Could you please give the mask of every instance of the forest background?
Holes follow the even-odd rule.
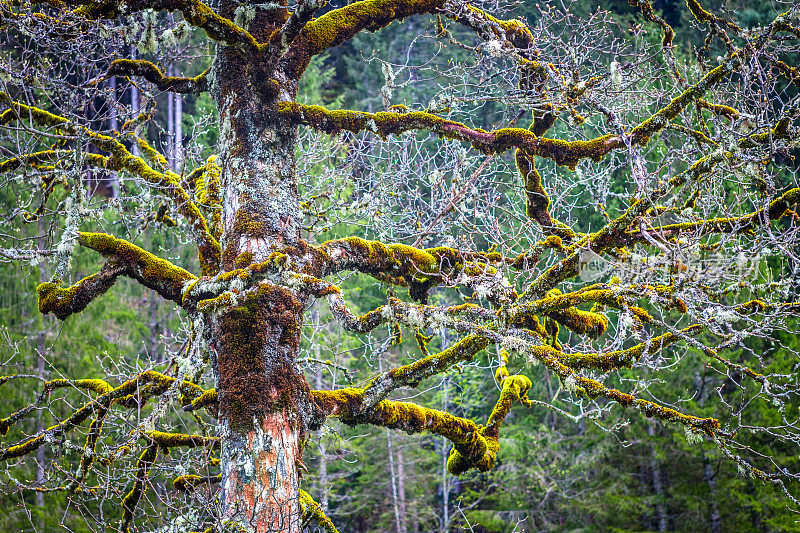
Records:
[[[683,429],[633,414],[608,424],[585,417],[576,421],[548,406],[536,404],[527,409],[515,409],[506,420],[497,468],[487,473],[471,472],[458,478],[448,474],[445,465],[450,443],[430,434],[408,436],[379,429],[330,424],[309,441],[303,486],[318,499],[340,531],[646,531],[800,531],[799,517],[775,489],[743,475],[710,444],[689,442]],[[0,374],[34,368],[48,379],[60,376],[103,376],[110,366],[123,364],[135,369],[164,368],[179,349],[186,324],[170,306],[131,281],[121,282],[84,312],[62,322],[36,311],[36,285],[50,276],[45,267],[32,269],[11,263],[0,265]],[[360,34],[352,42],[317,57],[304,78],[306,103],[371,111],[382,110],[381,97],[388,80],[381,60],[397,65],[430,55],[431,42],[417,39],[423,27],[430,28],[431,16],[419,16],[371,34]],[[404,351],[416,349],[413,337],[390,347],[376,359],[369,356],[368,343],[344,335],[322,308],[306,314],[307,377],[312,386],[334,380],[356,382],[400,360]],[[214,108],[207,94],[177,97],[165,92],[148,127],[147,138],[165,153],[190,144],[212,154],[217,132],[203,120]],[[14,491],[12,477],[0,493],[0,531],[51,531],[63,526],[74,532],[90,531],[67,495]],[[496,385],[470,367],[430,383],[422,393],[425,403],[473,419],[486,419],[489,407],[480,399],[492,394]],[[720,385],[702,358],[684,357],[669,381],[662,381],[656,389],[666,397],[694,398],[686,403],[697,416],[719,416],[703,402],[707,391]],[[658,41],[662,32],[623,0],[546,5],[584,17],[600,8],[608,11],[620,38]],[[703,43],[703,34],[693,29],[687,5],[675,0],[660,0],[653,6],[676,31],[676,56],[692,56]],[[136,238],[139,246],[190,262],[189,249],[175,240],[162,220],[144,220]],[[366,276],[354,275],[342,287],[362,312],[378,306],[385,298],[387,289]],[[732,0],[725,3],[731,17],[744,28],[767,23],[777,15],[769,2]],[[562,408],[560,381],[542,366],[527,372],[534,383],[531,398],[548,398],[553,407]],[[394,101],[428,101],[434,96],[435,84],[395,87]],[[102,259],[89,251],[78,249],[73,265],[75,279],[97,270]],[[30,391],[21,385],[8,385],[1,390],[8,410],[27,404]],[[171,71],[194,74],[208,67],[203,56],[169,65]],[[751,350],[795,352],[800,341],[786,335],[780,346],[752,343]],[[515,8],[535,27],[543,7],[531,2]],[[60,414],[46,411],[26,422],[28,433],[48,424]],[[363,191],[337,191],[345,201],[361,202]],[[357,226],[338,230],[369,239]],[[774,448],[771,453],[789,455],[797,450]],[[36,224],[30,224],[30,236],[40,234]],[[6,197],[3,210],[14,209]],[[770,449],[770,441],[755,443]],[[578,221],[589,228],[591,219]]]

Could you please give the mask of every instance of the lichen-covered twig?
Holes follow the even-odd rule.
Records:
[[[245,30],[226,18],[218,14],[208,6],[199,0],[111,0],[95,2],[84,0],[78,0],[79,7],[74,10],[75,14],[91,19],[111,19],[149,9],[160,11],[180,11],[186,21],[193,26],[202,28],[212,40],[224,42],[234,47],[242,54],[258,54],[261,49],[258,42]]]

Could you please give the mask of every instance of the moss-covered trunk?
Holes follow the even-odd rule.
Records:
[[[294,532],[300,530],[299,490],[301,455],[305,432],[312,423],[314,408],[305,379],[296,365],[304,300],[297,292],[283,285],[278,275],[244,288],[235,306],[221,311],[211,319],[213,364],[216,372],[222,442],[221,466],[222,474],[221,497],[225,518],[244,527],[244,531]],[[290,256],[290,265],[302,265],[303,257],[300,230],[301,219],[295,179],[294,154],[297,128],[279,122],[273,112],[274,100],[294,96],[289,88],[270,98],[253,89],[245,63],[231,48],[220,48],[214,69],[215,93],[220,112],[220,157],[223,203],[222,268],[224,272],[255,262],[267,261],[276,252]]]

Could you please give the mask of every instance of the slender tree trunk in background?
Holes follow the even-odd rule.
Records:
[[[391,431],[387,429],[386,431],[387,439],[388,460],[390,473],[390,481],[392,496],[393,509],[395,517],[395,531],[400,532],[401,530],[401,516],[399,504],[397,480]]]
[[[442,531],[445,532],[449,529],[450,516],[449,518],[449,489],[447,464],[448,454],[448,441],[443,437],[441,443],[442,465],[442,479],[441,483],[442,493]],[[443,380],[443,411],[448,413],[448,408],[449,400],[448,396],[449,390],[449,376],[445,374]],[[446,330],[442,329],[441,336],[442,350],[447,346],[446,334]]]
[[[41,314],[41,321],[39,331],[37,335],[36,356],[36,364],[37,374],[41,379],[45,379],[46,326],[47,317]],[[36,456],[36,480],[37,486],[42,487],[45,480],[45,447],[42,446],[37,449]],[[40,235],[38,246],[40,250],[44,250],[46,246],[46,241],[44,237],[46,229],[44,225],[40,220],[38,227]],[[37,410],[36,421],[36,431],[38,435],[43,431],[44,427],[41,410]],[[40,284],[49,280],[43,264],[40,264]],[[44,506],[44,494],[40,492],[36,492],[36,505],[40,507]]]
[[[131,84],[130,91],[131,108],[132,112],[132,118],[136,119],[139,115],[141,111],[140,102],[140,95],[139,90],[135,85]],[[138,157],[141,156],[138,144],[133,142],[131,151],[133,155]],[[130,55],[131,59],[136,59],[137,55],[136,45],[130,45]],[[139,128],[138,126],[134,128],[134,135],[139,136]]]
[[[718,508],[716,490],[716,482],[713,469],[703,449],[701,447],[701,456],[703,465],[704,479],[709,488],[709,525],[712,533],[722,533],[721,517]],[[698,402],[701,408],[705,405],[706,395],[705,381],[698,371],[695,374],[695,381],[698,398]]]
[[[716,488],[716,481],[714,478],[714,472],[711,464],[706,455],[704,450],[701,450],[704,473],[704,481],[708,484],[710,493],[710,528],[712,533],[722,533],[721,518],[717,505]]]
[[[666,532],[668,529],[668,523],[665,506],[662,501],[664,494],[661,471],[655,448],[651,443],[650,446],[650,464],[652,476],[652,481],[653,489],[658,499],[655,506],[659,532]],[[648,434],[651,438],[655,436],[655,425],[650,421],[647,430]]]
[[[111,95],[108,102],[109,106],[108,117],[109,115],[109,128],[114,131],[119,131],[118,119],[116,106],[117,100],[117,83],[116,78],[112,76],[108,81],[108,84]],[[118,175],[115,171],[110,174],[112,194],[112,198],[118,198],[119,194],[119,180]]]
[[[264,279],[255,290],[246,291],[234,307],[227,307],[206,316],[211,333],[211,363],[216,377],[219,406],[219,433],[222,438],[220,499],[228,529],[262,533],[269,532],[293,533],[301,531],[299,495],[301,452],[308,431],[319,428],[322,417],[311,396],[309,386],[297,364],[303,313],[308,297],[274,280]],[[274,94],[258,93],[251,83],[246,62],[231,48],[220,44],[214,65],[212,93],[219,110],[220,125],[218,149],[223,202],[222,271],[229,271],[252,262],[265,262],[274,251],[285,253],[292,271],[301,271],[315,259],[299,236],[302,220],[295,178],[295,150],[298,129],[280,120],[274,112],[274,102],[292,100],[298,87],[281,72],[276,72],[277,88]],[[289,14],[283,9],[257,9],[251,27],[257,40],[265,43],[272,32]],[[232,20],[238,3],[222,1],[218,12]]]
[[[148,347],[150,358],[155,362],[161,362],[161,352],[159,340],[159,324],[158,320],[159,316],[158,311],[158,295],[149,293],[145,296],[148,304],[148,321],[147,319],[149,334],[148,343]]]
[[[407,533],[408,529],[407,525],[408,519],[406,494],[405,489],[405,470],[402,450],[402,446],[398,442],[397,446],[396,463],[398,494],[398,505],[400,517],[399,526],[399,533]]]
[[[174,168],[177,173],[181,173],[183,161],[183,144],[182,121],[182,96],[179,92],[173,95],[175,100],[174,109],[174,141],[173,150]]]
[[[441,531],[446,532],[449,527],[449,493],[447,465],[448,453],[448,441],[442,437],[441,443],[442,465],[442,478],[441,482],[442,498],[442,516]],[[442,410],[447,413],[449,400],[448,396],[449,377],[446,373],[443,378],[442,387],[443,401]],[[448,346],[447,335],[447,330],[444,328],[440,329],[441,350]]]
[[[166,153],[168,165],[171,170],[175,170],[175,158],[174,145],[175,133],[174,129],[175,123],[174,96],[172,92],[167,92],[167,138],[165,143],[166,149]],[[170,64],[167,69],[167,75],[171,77],[174,76],[174,68],[172,64]]]

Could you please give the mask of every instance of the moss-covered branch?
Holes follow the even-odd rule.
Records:
[[[525,347],[521,349],[528,357],[534,357],[560,377],[565,388],[570,392],[576,392],[594,398],[601,396],[618,403],[624,407],[633,407],[649,417],[654,417],[669,422],[681,424],[694,433],[703,433],[709,436],[716,436],[720,431],[720,423],[714,418],[701,418],[681,413],[671,408],[660,405],[608,387],[596,380],[579,375],[562,361],[563,353],[547,344],[533,347]]]
[[[297,71],[301,73],[307,65],[310,58],[328,49],[339,45],[350,40],[358,33],[365,30],[373,32],[387,26],[394,21],[403,19],[416,14],[433,13],[443,6],[446,0],[361,0],[331,11],[306,24],[292,47]]]
[[[534,39],[529,29],[521,20],[515,19],[505,20],[499,19],[465,2],[449,1],[444,3],[441,10],[444,15],[473,30],[482,38],[487,41],[493,40],[506,41],[516,48],[527,59],[532,59],[539,54],[534,47]]]
[[[368,409],[387,397],[390,392],[401,387],[416,388],[424,379],[444,372],[458,363],[470,361],[481,351],[487,347],[489,341],[478,335],[469,335],[438,353],[429,355],[413,363],[392,369],[373,379],[367,386],[362,389],[362,409]]]
[[[596,285],[565,294],[556,289],[550,292],[546,297],[517,306],[503,310],[502,315],[509,324],[531,315],[551,315],[574,307],[584,303],[595,303],[621,310],[626,309],[631,310],[642,322],[647,322],[651,319],[644,310],[631,306],[628,300],[632,297],[642,297],[647,289],[664,294],[663,288],[636,286],[623,290],[617,287],[610,287],[606,285]]]
[[[78,243],[101,254],[109,260],[98,273],[89,276],[67,288],[61,288],[58,283],[48,282],[40,284],[37,288],[39,310],[45,314],[52,312],[61,320],[85,309],[89,303],[106,292],[114,283],[119,275],[126,275],[136,280],[143,285],[155,291],[164,298],[180,303],[184,286],[197,278],[185,270],[167,261],[156,256],[129,242],[104,233],[92,233],[80,232],[77,237]]]
[[[569,141],[539,137],[532,131],[520,128],[505,128],[489,131],[478,128],[471,128],[461,123],[444,119],[434,114],[421,111],[403,113],[389,112],[368,113],[350,110],[331,111],[320,106],[305,105],[294,102],[281,102],[277,111],[286,119],[296,124],[305,125],[329,134],[337,134],[343,131],[355,133],[370,131],[383,138],[408,131],[424,129],[431,130],[443,137],[468,142],[477,150],[486,154],[501,153],[512,148],[524,150],[528,157],[538,156],[553,160],[557,164],[574,169],[581,160],[588,159],[598,162],[613,150],[627,147],[620,135],[609,134],[590,140],[577,140]],[[634,128],[628,135],[632,144],[644,145],[648,143],[652,135],[662,130],[690,104],[696,100],[738,66],[738,61],[734,57],[709,72],[695,84],[689,87],[664,107]]]
[[[136,468],[136,473],[134,483],[130,490],[124,497],[122,501],[123,514],[120,523],[120,532],[127,533],[130,531],[130,524],[133,518],[135,509],[144,491],[144,486],[149,469],[154,463],[158,453],[159,444],[154,443],[142,452],[137,461]]]
[[[488,419],[487,425],[479,430],[487,442],[487,449],[483,456],[476,461],[463,455],[457,448],[453,448],[447,462],[447,469],[451,474],[459,475],[473,468],[483,471],[487,471],[493,468],[499,448],[499,433],[501,425],[515,402],[520,402],[527,406],[532,405],[526,394],[532,385],[530,379],[522,375],[504,376],[502,380],[502,388],[500,396]]]
[[[632,363],[640,359],[644,356],[654,354],[670,345],[685,339],[685,337],[695,335],[702,331],[703,327],[699,325],[694,325],[683,329],[677,334],[670,332],[653,338],[629,348],[605,353],[579,353],[563,354],[559,356],[560,361],[565,365],[574,370],[589,369],[594,369],[607,372],[612,370],[631,367]]]
[[[219,483],[221,480],[221,475],[206,476],[202,476],[191,474],[187,474],[179,476],[173,480],[173,485],[175,489],[185,492],[189,492],[198,486],[206,484],[210,484]]]
[[[765,225],[784,216],[790,208],[800,202],[800,188],[793,188],[771,201],[768,207],[760,209],[746,215],[731,217],[722,217],[711,219],[673,224],[655,227],[650,230],[633,232],[620,241],[620,244],[629,244],[635,242],[649,242],[645,237],[645,233],[653,235],[663,239],[671,239],[689,233],[697,237],[718,233],[739,234],[752,232],[754,228]]]
[[[497,440],[490,431],[486,436],[488,428],[483,428],[470,420],[408,402],[397,402],[384,400],[368,409],[363,409],[364,393],[363,389],[342,389],[333,391],[312,391],[313,397],[323,412],[329,416],[337,416],[347,425],[369,424],[392,429],[399,429],[411,434],[427,431],[445,437],[453,443],[454,447],[448,462],[448,469],[451,473],[458,474],[475,467],[485,472],[493,466],[497,450]],[[516,376],[504,385],[504,391],[490,421],[505,417],[513,401],[522,399],[530,386],[530,381],[522,376]]]
[[[448,120],[431,113],[419,111],[403,113],[389,112],[370,113],[348,110],[330,111],[320,106],[304,105],[293,102],[282,102],[277,110],[286,119],[296,124],[306,125],[329,134],[337,134],[343,131],[353,132],[370,131],[384,138],[408,131],[425,129],[433,131],[443,137],[468,142],[477,150],[487,155],[501,153],[514,147],[526,150],[530,154],[551,159],[558,164],[573,168],[582,160],[588,158],[598,162],[611,150],[624,147],[622,139],[610,134],[588,141],[580,140],[568,141],[538,137],[532,132],[523,128],[505,128],[489,131],[478,128],[471,128],[461,123]]]
[[[44,314],[53,313],[60,319],[64,320],[73,314],[83,311],[93,300],[103,295],[116,281],[117,277],[125,271],[125,267],[115,262],[108,262],[96,273],[82,279],[70,287],[64,288],[60,287],[60,283],[48,282],[42,283],[37,287],[39,311]]]
[[[465,2],[449,0],[362,0],[331,11],[305,25],[291,49],[292,59],[296,72],[301,73],[306,67],[310,58],[328,49],[348,41],[361,31],[374,32],[392,23],[414,15],[439,13],[472,29],[485,40],[497,40],[509,42],[521,56],[521,60],[528,60],[536,55],[533,45],[533,38],[528,28],[519,20],[500,20]]]
[[[400,243],[386,244],[379,241],[369,241],[356,237],[326,241],[317,248],[326,255],[326,263],[320,275],[325,275],[346,270],[353,270],[369,274],[382,281],[409,287],[411,296],[415,301],[426,302],[429,289],[443,282],[473,287],[491,300],[507,300],[514,297],[513,291],[504,280],[498,269],[490,264],[506,262],[500,253],[485,253],[463,252],[453,248],[443,247],[420,249]]]
[[[207,70],[195,77],[180,77],[166,76],[157,65],[149,61],[143,60],[117,59],[111,63],[106,77],[116,76],[127,77],[142,77],[153,84],[160,90],[188,94],[198,94],[207,90]]]
[[[198,246],[201,266],[204,274],[214,273],[218,270],[221,251],[219,243],[211,234],[205,218],[180,183],[180,176],[170,171],[159,172],[150,167],[142,158],[132,155],[118,138],[96,132],[86,127],[73,124],[67,119],[38,108],[13,101],[4,93],[0,92],[0,101],[9,107],[0,114],[0,127],[19,120],[31,120],[40,126],[54,128],[71,134],[84,136],[98,148],[111,153],[105,161],[107,169],[117,171],[125,170],[147,182],[161,193],[171,199],[178,212],[188,219]]]
[[[223,230],[221,218],[222,210],[222,202],[220,190],[221,182],[220,184],[221,169],[216,162],[217,155],[212,155],[207,159],[206,164],[194,170],[186,176],[185,180],[193,191],[196,202],[203,209],[211,216],[210,226],[212,234],[216,239],[220,238]]]
[[[313,520],[325,533],[339,533],[333,523],[325,514],[322,508],[307,492],[300,490],[299,493],[301,512],[304,521],[309,521]]]
[[[553,219],[549,211],[550,199],[543,185],[541,175],[535,166],[534,156],[523,150],[518,149],[515,154],[516,165],[524,184],[526,196],[526,215],[539,224],[547,235],[555,235],[563,239],[570,240],[576,238],[576,233],[566,225]],[[532,128],[536,127],[539,121],[534,121]]]

